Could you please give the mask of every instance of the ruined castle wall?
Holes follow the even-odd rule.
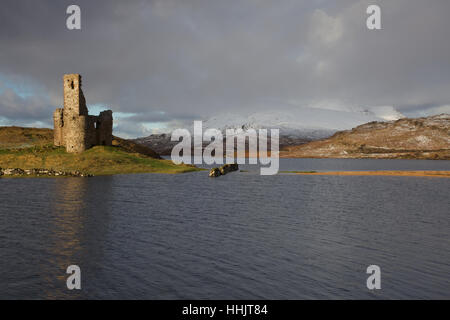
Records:
[[[54,113],[54,144],[57,146],[66,146],[66,151],[71,153],[82,152],[95,145],[112,145],[112,133],[113,119],[111,110],[101,112],[99,116],[89,116],[85,98],[81,86],[81,76],[77,74],[67,74],[63,76],[64,109],[57,109]]]
[[[92,145],[92,134],[93,129],[90,124],[87,107],[83,93],[81,89],[81,76],[77,74],[64,75],[64,107],[63,116],[64,124],[63,133],[67,152],[81,152],[91,147]]]
[[[112,145],[112,137],[113,121],[112,112],[111,110],[108,110],[101,112],[98,118],[96,132],[97,130],[97,144],[100,145],[105,145],[109,146]]]
[[[98,145],[98,140],[96,127],[97,127],[98,116],[95,116],[89,115],[89,123],[88,136],[89,144],[92,146]]]
[[[63,127],[64,123],[63,118],[63,109],[59,108],[57,109],[56,109],[53,115],[54,125],[54,145],[57,146],[64,146],[65,144],[64,140]]]
[[[89,128],[89,116],[78,116],[70,119],[70,121],[66,121],[64,127],[64,132],[66,147],[66,151],[70,153],[75,153],[82,152],[91,147],[90,141]]]
[[[63,77],[64,84],[63,88],[64,96],[64,116],[77,115],[88,115],[88,111],[85,100],[84,95],[81,88],[81,76],[77,74],[68,74]]]

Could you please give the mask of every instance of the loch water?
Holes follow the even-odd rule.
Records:
[[[0,299],[415,299],[450,299],[450,178],[375,176],[307,176],[288,174],[261,176],[255,166],[240,166],[248,172],[235,172],[219,178],[208,178],[207,171],[174,175],[160,174],[119,175],[88,178],[43,178],[23,179],[0,178]],[[384,160],[281,159],[281,170],[450,170],[450,161]],[[80,265],[82,289],[70,291],[66,286],[66,268],[70,265]],[[377,264],[381,269],[381,290],[368,291],[366,267]]]

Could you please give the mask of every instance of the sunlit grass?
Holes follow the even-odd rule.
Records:
[[[47,145],[42,147],[36,147],[20,149],[0,149],[0,167],[5,168],[19,168],[24,169],[43,168],[69,172],[77,170],[86,173],[97,175],[106,175],[124,173],[144,173],[148,172],[161,173],[177,173],[193,171],[199,170],[193,166],[185,165],[175,165],[170,160],[156,159],[137,153],[131,153],[124,151],[119,147],[101,146],[94,147],[82,153],[77,154],[67,153],[64,148]]]
[[[0,168],[12,168],[29,169],[38,168],[69,172],[76,171],[94,175],[103,175],[137,173],[179,173],[201,170],[194,166],[188,165],[176,165],[169,160],[157,159],[157,155],[152,156],[151,150],[119,138],[115,138],[115,146],[96,146],[84,152],[76,154],[66,152],[64,147],[55,147],[52,143],[52,130],[46,129],[8,127],[0,129]]]

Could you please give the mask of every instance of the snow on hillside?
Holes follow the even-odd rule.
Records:
[[[403,116],[391,107],[379,107],[370,110],[366,109],[361,109],[354,111],[342,111],[318,108],[302,107],[291,107],[293,108],[278,109],[253,113],[232,114],[232,113],[214,116],[203,123],[204,128],[216,128],[223,131],[230,128],[248,130],[246,129],[276,128],[280,129],[280,135],[287,136],[306,138],[315,140],[332,135],[335,131],[350,129],[361,124],[373,121],[377,121],[397,119]]]

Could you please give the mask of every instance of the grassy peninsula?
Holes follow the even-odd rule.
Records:
[[[69,172],[78,171],[93,175],[104,175],[138,173],[180,173],[201,170],[195,166],[185,165],[175,165],[169,160],[162,159],[153,150],[130,141],[114,137],[113,146],[96,146],[84,152],[76,154],[67,153],[64,147],[53,147],[53,130],[47,129],[12,127],[0,127],[0,168],[15,168],[26,169],[41,168]]]

